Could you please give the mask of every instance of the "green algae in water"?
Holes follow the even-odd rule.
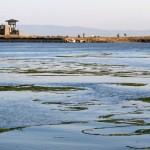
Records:
[[[109,118],[113,116],[114,116],[114,114],[110,114],[108,115],[98,117],[101,118]]]
[[[42,100],[38,99],[34,99],[36,100],[33,100],[33,102],[40,102]]]
[[[123,77],[130,77],[134,75],[134,72],[129,72],[125,71],[127,72],[116,72],[113,74],[114,76]]]
[[[9,131],[13,131],[15,129],[0,129],[0,133],[8,132]]]
[[[31,91],[35,92],[46,91],[71,91],[86,90],[82,88],[68,87],[46,87],[42,86],[28,85],[10,85],[6,86],[0,86],[0,91]]]
[[[137,100],[150,103],[150,97],[146,97],[144,98],[138,98]]]
[[[89,123],[86,121],[67,121],[63,122],[60,123],[55,125],[61,125],[74,124],[80,124]]]
[[[6,132],[17,130],[21,130],[26,127],[17,127],[15,128],[10,128],[6,129],[0,128],[0,134]]]
[[[131,132],[125,133],[126,131],[124,132],[123,130],[119,130],[119,133],[118,131],[115,133],[115,130],[117,130],[117,128],[130,128],[129,124],[128,126],[119,126],[109,127],[95,128],[82,130],[82,133],[85,134],[99,136],[132,136],[139,135],[137,136],[143,135],[150,134],[150,129],[141,129]],[[107,130],[106,132],[104,131]],[[113,131],[114,133],[112,133]]]
[[[64,103],[60,102],[44,102],[42,104],[48,105],[59,104],[57,105],[62,105]]]
[[[80,75],[80,74],[84,75],[88,74],[89,75],[93,75],[97,76],[108,75],[110,74],[110,70],[91,71],[87,71],[79,69],[71,70],[44,70],[34,69],[30,69],[28,70],[23,70],[18,72],[18,73],[25,74],[36,74],[45,73],[56,74],[71,75]]]
[[[150,129],[138,129],[140,130],[136,130],[135,133],[138,134],[142,135],[145,134],[150,134]]]
[[[150,148],[150,147],[137,147],[129,146],[125,146],[128,148],[138,150],[149,150]]]
[[[79,106],[90,106],[91,105],[92,106],[97,105],[101,105],[100,101],[98,101],[94,100],[96,101],[92,100],[90,101],[78,103]]]
[[[61,111],[83,111],[89,109],[86,107],[67,107],[63,110]]]
[[[105,133],[104,129],[105,130],[107,130],[107,131],[117,128],[121,128],[130,127],[128,126],[117,126],[113,127],[106,127],[98,128],[88,129],[82,130],[82,133],[85,134],[99,136],[130,136],[133,134],[131,133]]]
[[[83,107],[69,107],[70,109],[74,111],[78,111],[87,110],[89,108]]]
[[[24,73],[28,74],[33,73],[47,73],[47,71],[34,69],[30,69],[28,70],[21,71],[18,73]]]
[[[127,86],[146,86],[148,84],[136,83],[121,83],[116,85]]]
[[[150,72],[143,72],[143,75],[150,75]]]
[[[118,124],[127,124],[139,126],[145,126],[150,125],[150,123],[146,123],[144,120],[130,119],[106,119],[98,121],[99,122],[111,123]]]
[[[41,104],[50,105],[68,105],[72,103],[68,103],[58,102],[44,102]]]

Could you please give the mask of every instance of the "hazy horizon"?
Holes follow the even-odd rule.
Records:
[[[125,32],[127,35],[128,36],[149,36],[150,34],[150,30],[106,30],[94,28],[88,28],[76,26],[72,26],[68,27],[69,26],[64,26],[46,25],[20,25],[17,27],[20,31],[20,34],[27,35],[32,35],[49,36],[59,36],[57,35],[64,36],[77,36],[78,34],[83,35],[83,33],[87,36],[116,36],[119,32],[120,36],[124,36]]]
[[[47,25],[66,26],[70,27],[71,26],[76,26],[83,27],[100,29],[107,30],[150,30],[150,10],[149,8],[150,4],[150,0],[125,0],[127,1],[121,0],[81,0],[83,1],[75,0],[35,0],[20,0],[22,1],[17,0],[9,1],[11,0],[6,0],[1,2],[1,6],[0,13],[1,13],[0,24],[5,22],[5,20],[12,18],[20,20],[19,25]]]
[[[92,29],[96,30],[94,29],[99,30],[113,31],[117,31],[115,30],[120,31],[150,31],[150,27],[149,29],[114,29],[116,28],[112,29],[101,28],[95,27],[89,27],[77,25],[71,25],[73,26],[69,25],[71,26],[67,25],[63,25],[49,24],[25,24],[17,23],[19,27],[20,26],[50,26],[61,27],[65,27],[70,28],[74,27],[81,28]]]

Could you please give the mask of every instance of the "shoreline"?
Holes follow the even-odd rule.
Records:
[[[7,36],[0,35],[0,42],[34,42],[39,43],[37,42],[48,43],[129,43],[133,42],[144,43],[150,43],[150,36],[145,36],[127,37],[72,37],[54,36],[35,36],[15,35],[5,35]]]

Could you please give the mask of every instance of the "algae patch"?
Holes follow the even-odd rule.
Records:
[[[100,118],[109,118],[114,116],[114,114],[110,114],[108,115],[98,117]]]
[[[44,102],[41,104],[50,105],[67,105],[72,103],[68,103],[58,102]]]
[[[128,148],[138,150],[149,150],[150,148],[150,147],[137,147],[129,146],[125,146]]]
[[[146,86],[148,84],[136,83],[120,83],[116,85],[127,86]]]
[[[88,108],[86,107],[66,107],[63,109],[60,110],[63,111],[81,111],[88,110]]]
[[[98,121],[99,122],[111,123],[118,124],[127,124],[139,126],[145,126],[150,125],[150,124],[145,122],[144,120],[132,119],[106,119]]]
[[[150,129],[138,129],[140,130],[136,130],[135,133],[138,134],[142,135],[145,134],[150,134]]]
[[[137,100],[150,103],[150,97],[146,97],[144,98],[138,98]]]
[[[40,102],[42,100],[38,99],[34,99],[33,102]]]
[[[82,88],[68,87],[46,87],[42,86],[28,85],[9,85],[5,86],[0,86],[0,91],[31,91],[35,92],[50,91],[71,91],[86,90]]]
[[[89,108],[83,107],[68,107],[72,110],[70,111],[80,111],[87,110]]]
[[[100,76],[107,75],[109,74],[109,70],[104,70],[98,71],[100,70],[96,71],[88,71],[80,69],[70,70],[41,70],[29,69],[31,70],[26,70],[18,72],[18,73],[25,74],[38,74],[47,73],[52,74],[67,75],[91,75]]]
[[[6,132],[17,130],[21,130],[26,127],[18,127],[16,128],[10,128],[6,129],[0,128],[0,134]]]
[[[150,129],[141,129],[131,132],[125,133],[125,132],[123,133],[120,129],[120,132],[112,133],[112,129],[116,130],[114,129],[117,128],[115,129],[120,128],[130,128],[130,126],[116,126],[112,127],[106,127],[98,128],[88,129],[82,130],[82,133],[85,134],[99,136],[130,136],[141,135],[150,134]],[[106,134],[105,131],[105,130],[107,130]]]

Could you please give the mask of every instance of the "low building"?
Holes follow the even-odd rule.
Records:
[[[16,23],[20,21],[13,19],[9,19],[11,20],[7,20],[5,21],[9,24],[7,25],[0,25],[0,35],[19,35],[19,30],[16,29]]]
[[[10,26],[8,25],[0,25],[0,35],[10,35]]]
[[[10,34],[13,35],[19,35],[19,30],[16,29],[16,23],[20,21],[14,19],[11,19],[4,21],[7,22],[10,27]]]

